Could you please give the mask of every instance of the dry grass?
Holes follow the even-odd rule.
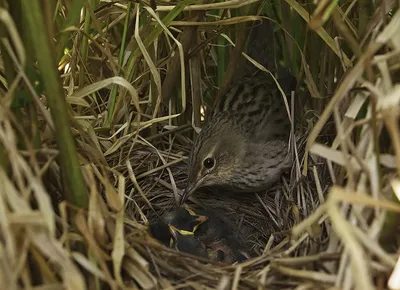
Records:
[[[58,117],[52,96],[38,85],[46,82],[42,64],[35,66],[41,49],[33,50],[27,36],[11,2],[1,4],[0,19],[4,23],[0,64],[2,97],[0,102],[0,283],[3,289],[363,289],[400,289],[399,252],[400,147],[399,114],[400,13],[394,0],[371,5],[363,1],[339,1],[339,7],[325,0],[315,6],[299,0],[288,0],[280,5],[249,0],[216,2],[182,1],[178,4],[145,1],[141,4],[123,1],[114,3],[87,1],[80,23],[71,24],[74,8],[58,1],[43,5],[44,20],[57,19],[56,31],[37,31],[57,40],[57,52],[69,48],[57,58],[63,92],[66,102],[70,128],[85,182],[71,187],[67,162],[75,157],[64,155]],[[225,265],[200,259],[162,246],[147,233],[148,219],[173,208],[186,181],[186,162],[193,138],[205,114],[214,102],[220,86],[223,90],[245,70],[244,58],[260,69],[275,71],[276,63],[251,59],[252,55],[242,54],[249,24],[260,19],[272,19],[276,29],[268,60],[275,59],[297,76],[299,84],[289,109],[293,123],[292,145],[295,149],[296,161],[289,175],[266,193],[241,196],[220,195],[204,190],[193,196],[190,201],[219,209],[236,225],[238,238],[243,239],[253,258],[241,264]],[[87,208],[76,206],[87,202],[74,195],[72,188],[88,193]],[[268,16],[260,16],[261,7]]]

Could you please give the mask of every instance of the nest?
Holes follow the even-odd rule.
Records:
[[[200,205],[213,209],[233,224],[237,238],[245,243],[246,249],[255,259],[248,262],[243,274],[250,288],[258,284],[257,272],[269,265],[272,256],[292,253],[296,255],[311,254],[316,254],[327,248],[327,235],[325,226],[318,227],[304,242],[296,246],[291,245],[290,229],[314,211],[319,205],[328,187],[328,181],[327,170],[322,170],[326,165],[320,166],[319,174],[315,166],[315,175],[310,175],[306,178],[302,177],[299,171],[300,165],[304,163],[304,159],[297,159],[290,173],[284,176],[280,182],[265,192],[244,194],[237,194],[209,189],[203,189],[197,192],[190,200],[188,204]],[[178,132],[174,134],[173,140],[183,140],[174,142],[172,147],[165,150],[151,146],[142,145],[130,154],[122,154],[127,157],[120,162],[140,165],[134,168],[135,176],[131,175],[126,184],[126,212],[130,219],[148,225],[148,217],[160,216],[176,207],[176,200],[186,183],[187,175],[187,164],[186,159],[192,143],[185,135]],[[197,275],[189,274],[188,269],[184,271],[178,271],[182,265],[185,269],[184,261],[179,258],[181,254],[162,248],[155,240],[149,245],[147,240],[138,250],[149,261],[166,261],[161,265],[153,265],[157,270],[158,277],[174,277],[179,280],[186,281],[188,276],[194,279],[202,279],[197,283],[214,288],[221,282],[221,277],[229,277],[234,273],[235,267],[222,264],[215,264],[214,270],[218,268],[219,275],[215,276],[208,270],[210,261],[203,261],[195,264]],[[130,244],[135,248],[142,236],[148,235],[142,231],[128,227]],[[301,138],[295,143],[297,153],[304,157],[305,139]],[[166,144],[171,137],[169,134],[157,141],[159,148]],[[192,265],[195,258],[189,257],[187,262]],[[121,150],[125,153],[129,152],[129,145]],[[121,174],[129,177],[129,169]],[[271,281],[271,287],[275,282],[279,288],[278,281]],[[166,168],[163,164],[172,164]],[[320,197],[317,190],[319,184]],[[321,189],[321,180],[324,185]]]

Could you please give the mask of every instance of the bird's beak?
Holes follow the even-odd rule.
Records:
[[[198,228],[198,227],[209,219],[207,216],[197,216],[199,217],[195,220],[198,221],[198,224],[194,226],[193,231],[194,233]]]
[[[183,205],[187,200],[190,195],[191,194],[199,187],[199,183],[189,183],[188,185],[183,192],[183,193],[180,200],[180,205]]]
[[[178,233],[179,235],[179,231],[175,226],[171,225],[168,225],[169,230],[172,236],[176,238],[177,238]]]
[[[182,230],[177,228],[174,226],[170,224],[169,226],[169,230],[172,236],[174,236],[176,239],[178,235],[194,235],[194,233],[186,230]]]
[[[196,219],[199,223],[200,224],[206,222],[209,218],[206,216],[198,216],[198,218]]]

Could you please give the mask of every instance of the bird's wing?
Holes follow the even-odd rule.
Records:
[[[268,74],[264,73],[259,75],[247,77],[232,85],[224,96],[221,98],[213,109],[212,116],[225,112],[240,111],[245,108],[258,106],[259,104],[264,107],[269,107],[278,96],[282,99],[282,97],[274,79]],[[278,82],[283,91],[286,95],[290,94],[290,91],[294,90],[297,84],[296,80],[293,76],[289,75],[278,79]]]
[[[230,120],[235,127],[239,128],[243,135],[251,136],[252,140],[263,142],[276,139],[286,138],[290,130],[290,122],[285,105],[284,100],[273,79],[256,78],[252,79],[247,78],[232,86],[227,93],[214,108],[212,116],[215,117],[223,114],[227,115]],[[283,90],[287,93],[293,88],[293,82],[289,77],[279,81]]]

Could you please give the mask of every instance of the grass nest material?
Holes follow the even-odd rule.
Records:
[[[143,232],[133,230],[128,240],[134,248],[139,244],[137,250],[149,261],[153,261],[158,277],[173,277],[172,285],[176,280],[188,285],[192,284],[205,285],[211,288],[215,288],[221,283],[231,284],[235,275],[240,275],[240,286],[244,289],[257,287],[260,283],[260,277],[274,271],[269,268],[273,257],[305,255],[317,254],[326,249],[328,240],[325,226],[319,227],[308,237],[303,237],[307,240],[294,246],[291,242],[290,233],[292,226],[312,213],[319,206],[319,202],[314,175],[302,180],[294,165],[293,173],[265,193],[243,195],[224,193],[216,194],[212,189],[199,191],[191,199],[191,203],[213,208],[233,223],[237,232],[237,238],[243,240],[254,258],[237,266],[231,266],[202,259],[201,262],[193,262],[198,259],[184,253],[185,260],[181,260],[181,254],[161,247],[158,243],[148,244],[148,240],[140,242]],[[174,146],[167,152],[151,148],[145,149],[137,156],[130,156],[131,160],[145,160],[135,172],[142,172],[136,179],[138,185],[146,194],[147,202],[139,192],[135,191],[132,182],[127,186],[128,192],[133,192],[126,201],[129,206],[127,212],[131,219],[138,221],[143,221],[143,216],[154,216],[154,212],[159,215],[172,210],[176,206],[171,177],[178,191],[186,184],[187,173],[185,160],[169,167],[171,175],[164,168],[147,175],[151,168],[160,168],[158,154],[165,156],[172,155],[182,156],[182,149],[186,149],[183,156],[187,156],[187,152],[190,147],[190,143],[186,148],[181,145]],[[281,282],[281,277],[272,275],[268,283],[270,288],[293,287],[297,282]],[[169,163],[176,159],[172,158],[164,160]],[[241,268],[241,274],[237,273],[237,267]],[[157,261],[163,261],[160,265]],[[303,162],[298,160],[299,164]]]
[[[310,2],[289,0],[279,5],[257,1],[224,1],[202,4],[183,1],[168,3],[155,1],[94,3],[90,1],[82,8],[49,1],[33,1],[9,2],[0,10],[8,38],[1,38],[0,159],[0,284],[2,289],[300,289],[399,289],[400,176],[399,89],[400,13],[394,0],[358,6],[355,1],[338,6],[318,4],[309,13]],[[186,181],[187,156],[205,113],[227,87],[247,69],[243,54],[253,66],[263,70],[277,67],[272,58],[295,74],[299,83],[290,107],[297,133],[290,136],[295,158],[292,170],[268,192],[244,195],[222,194],[204,188],[191,197],[190,203],[214,207],[235,225],[238,239],[243,239],[252,258],[244,262],[229,265],[192,256],[161,245],[148,232],[149,217],[171,211]],[[254,42],[245,50],[248,28],[255,20],[267,19],[260,14],[269,16],[275,26],[267,39],[273,39],[264,59],[254,50],[263,45]],[[81,14],[81,10],[85,12],[74,28],[70,26]],[[52,79],[61,71],[60,79]],[[57,50],[52,46],[56,38]]]

